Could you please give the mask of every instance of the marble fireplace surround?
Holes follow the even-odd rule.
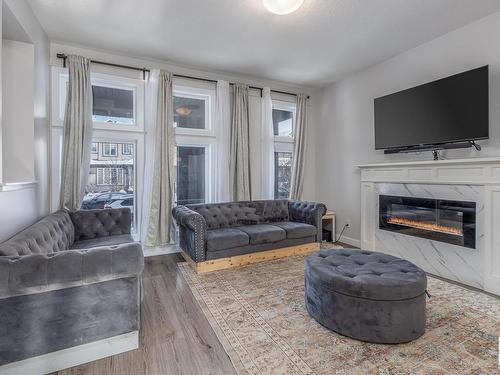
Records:
[[[363,249],[380,251],[409,260],[421,267],[427,272],[500,295],[500,157],[495,158],[477,158],[431,161],[415,161],[360,165],[361,173],[361,244]],[[445,243],[382,230],[378,228],[378,198],[379,194],[412,197],[470,201],[476,202],[476,250]]]

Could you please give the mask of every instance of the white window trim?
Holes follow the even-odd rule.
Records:
[[[174,84],[173,89],[173,96],[183,97],[197,99],[205,101],[205,129],[201,129],[175,128],[175,135],[194,136],[215,137],[215,130],[213,124],[215,105],[215,90],[211,90],[203,88],[185,86]]]

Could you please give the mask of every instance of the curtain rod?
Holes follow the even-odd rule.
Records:
[[[91,60],[91,63],[110,66],[115,67],[122,68],[139,71],[142,71],[143,75],[143,81],[146,77],[146,73],[150,73],[150,69],[143,67],[142,68],[133,66],[112,63],[95,60]],[[177,74],[173,74],[174,77],[181,78],[189,79],[207,82],[214,83],[216,84],[218,81],[216,80],[185,75]],[[66,67],[66,61],[68,56],[63,53],[57,53],[57,58],[63,59],[63,67]],[[271,92],[282,94],[286,95],[297,96],[297,94],[283,91],[275,90],[271,90]],[[249,86],[250,90],[251,89],[259,90],[262,98],[263,87]],[[235,83],[230,82],[230,85],[234,85]],[[307,100],[311,97],[307,96]]]

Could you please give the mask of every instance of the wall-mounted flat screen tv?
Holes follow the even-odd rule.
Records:
[[[435,145],[485,139],[489,138],[489,103],[488,66],[478,68],[378,98],[374,99],[375,119],[375,146],[376,150],[387,149],[409,148],[428,145]]]

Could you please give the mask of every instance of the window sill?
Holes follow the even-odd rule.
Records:
[[[16,191],[19,190],[30,189],[35,188],[38,183],[37,181],[30,181],[26,182],[6,183],[0,183],[0,192]]]

